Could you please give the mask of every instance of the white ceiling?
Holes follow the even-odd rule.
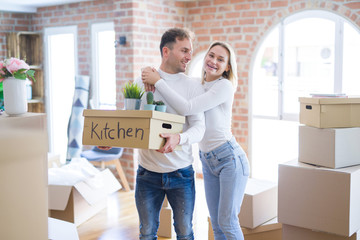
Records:
[[[61,5],[69,3],[77,2],[90,1],[88,0],[0,0],[0,11],[24,12],[34,13],[38,7],[52,6],[55,5]]]

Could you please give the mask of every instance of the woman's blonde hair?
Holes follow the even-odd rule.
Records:
[[[214,41],[209,47],[204,58],[204,63],[206,57],[209,52],[214,46],[218,46],[218,45],[224,48],[228,51],[229,55],[229,61],[230,69],[222,74],[223,77],[229,80],[232,84],[235,90],[236,90],[238,81],[237,76],[237,64],[234,50],[233,49],[228,43],[219,41]],[[202,74],[202,83],[205,83],[206,73],[203,65]]]

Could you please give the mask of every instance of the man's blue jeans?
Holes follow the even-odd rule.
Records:
[[[238,218],[245,190],[245,188],[249,175],[249,167],[248,160],[244,151],[243,150],[233,137],[232,139],[212,151],[205,153],[200,151],[200,158],[202,162],[206,198],[213,228],[215,240],[243,240],[244,238],[239,222]]]
[[[140,240],[157,240],[157,232],[159,225],[159,216],[163,201],[166,195],[173,212],[175,232],[176,232],[178,240],[193,240],[194,238],[192,226],[192,221],[195,199],[195,192],[194,171],[191,165],[187,167],[170,173],[158,173],[149,171],[139,165],[137,172],[135,194],[136,206],[138,211],[140,222]]]

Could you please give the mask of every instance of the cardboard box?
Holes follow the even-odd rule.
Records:
[[[360,164],[360,128],[334,128],[322,129],[306,126],[299,126],[299,161],[302,162],[332,168],[338,168],[351,166]]]
[[[160,212],[160,222],[158,230],[158,236],[168,238],[172,238],[174,235],[175,237],[175,232],[173,224],[173,216],[172,209],[168,207],[163,207]]]
[[[49,210],[50,208],[49,216],[54,218],[59,219],[73,223],[77,226],[84,222],[106,207],[108,195],[115,192],[121,188],[119,183],[108,168],[87,181],[101,181],[99,186],[95,187],[90,185],[85,181],[79,182],[72,186],[66,185],[49,185]]]
[[[300,105],[300,123],[310,126],[321,128],[328,128],[351,127],[360,127],[360,98],[311,98],[299,97]]]
[[[51,240],[79,240],[79,238],[76,226],[72,223],[48,217],[48,239]]]
[[[283,164],[279,164],[278,201],[278,219],[280,223],[346,236],[350,236],[360,229],[360,165],[346,168],[334,169],[318,167],[293,160]]]
[[[166,141],[158,135],[161,133],[177,133],[182,132],[183,126],[185,122],[185,117],[173,114],[156,111],[144,110],[84,110],[83,114],[85,118],[84,120],[83,145],[109,146],[148,149],[160,149]]]
[[[244,235],[244,239],[247,240],[282,240],[282,224],[278,223],[277,218],[275,218],[253,229],[249,229],[242,227],[242,230]],[[208,236],[208,240],[214,240],[214,235],[211,224],[210,218],[208,218],[209,225]]]
[[[249,178],[245,191],[244,197],[239,215],[239,220],[242,227],[250,228],[254,228],[276,217],[277,215],[277,184],[275,183],[263,180],[253,179]]]
[[[324,232],[311,230],[312,229],[301,228],[289,225],[283,224],[283,232],[282,236],[283,236],[282,240],[359,240],[360,238],[360,232],[354,233],[351,237],[332,234]]]
[[[48,139],[45,122],[46,118],[46,114],[23,114],[26,116],[12,117],[7,117],[4,112],[0,117],[0,189],[1,193],[0,202],[0,239],[7,240],[13,239],[40,240],[48,240],[48,228],[47,224],[48,214],[47,161],[48,143]]]

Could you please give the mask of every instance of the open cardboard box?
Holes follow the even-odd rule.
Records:
[[[185,122],[185,117],[173,114],[156,111],[144,110],[84,110],[83,114],[84,118],[83,145],[109,146],[120,147],[150,149],[159,149],[164,145],[165,140],[159,136],[162,133],[181,133]]]
[[[360,98],[351,97],[347,98],[320,98],[302,97],[299,98],[300,104],[300,123],[310,126],[321,128],[353,127],[360,127]]]
[[[79,182],[74,185],[49,185],[49,216],[54,218],[59,219],[73,223],[77,226],[84,222],[106,207],[108,195],[117,191],[122,187],[109,169],[105,169],[104,171],[100,172],[93,177],[84,181]],[[95,182],[95,184],[89,184],[89,182]]]
[[[49,217],[48,220],[48,239],[51,240],[79,240],[79,238],[76,226],[72,223],[53,218]]]

